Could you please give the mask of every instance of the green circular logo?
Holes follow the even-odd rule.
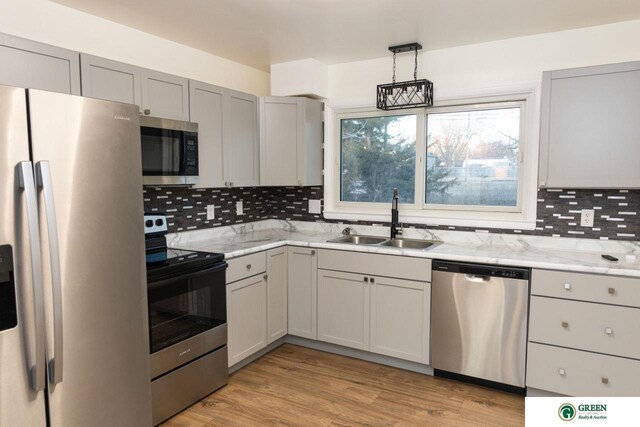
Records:
[[[576,414],[576,409],[572,404],[568,403],[564,403],[559,407],[558,414],[560,418],[561,419],[565,421],[569,421],[575,418]]]

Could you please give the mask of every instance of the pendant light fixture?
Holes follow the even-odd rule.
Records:
[[[418,42],[388,47],[393,54],[393,78],[392,83],[377,85],[377,108],[384,110],[391,110],[433,106],[433,83],[425,79],[417,80],[417,63],[418,51],[423,48]],[[396,82],[396,54],[406,52],[415,52],[414,71],[414,79],[408,81]]]

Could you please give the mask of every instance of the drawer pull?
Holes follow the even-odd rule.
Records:
[[[603,384],[607,384],[609,383],[609,379],[606,377],[602,377],[601,381],[602,381]]]
[[[608,327],[606,328],[605,329],[605,333],[608,335],[613,335],[613,331],[612,328]]]
[[[566,372],[565,369],[561,368],[559,369],[558,370],[558,374],[561,376],[565,376]]]
[[[266,273],[263,277],[264,280],[266,281],[268,279],[268,275]]]
[[[251,264],[247,264],[246,267],[247,270],[250,270],[252,266]]]
[[[564,321],[562,323],[562,327],[564,328],[568,328],[569,326],[568,322]]]
[[[564,285],[564,289],[568,291],[572,290],[571,289],[571,284],[569,283],[565,283]]]
[[[371,283],[374,283],[374,278],[372,278],[370,279]]]
[[[364,277],[364,282],[367,283],[369,282],[369,278],[368,277]]]
[[[313,251],[312,249],[311,254],[313,257],[316,253],[316,251],[314,250]]]
[[[608,293],[611,295],[615,295],[616,291],[615,288],[610,288],[612,287],[608,288]]]

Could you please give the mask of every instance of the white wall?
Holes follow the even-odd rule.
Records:
[[[269,73],[253,68],[155,36],[45,0],[0,0],[0,32],[140,66],[259,95],[269,95]]]
[[[327,98],[328,94],[328,69],[326,65],[314,59],[308,59],[299,60],[271,65],[271,94],[274,96],[285,96],[308,95],[319,98]]]
[[[427,78],[434,82],[434,97],[447,96],[451,93],[541,81],[541,72],[549,70],[627,61],[640,60],[640,20],[614,24],[525,37],[419,53],[418,78]],[[391,82],[392,59],[390,54],[384,58],[333,65],[329,66],[329,100],[348,104],[347,100],[366,101],[374,105],[376,84]],[[398,63],[398,80],[413,79],[413,55],[402,54]]]

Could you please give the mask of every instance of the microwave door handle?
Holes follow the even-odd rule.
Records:
[[[33,288],[34,322],[34,333],[33,340],[35,359],[30,367],[30,373],[31,387],[37,392],[44,390],[46,380],[45,357],[45,335],[44,312],[44,303],[42,271],[37,201],[32,163],[24,160],[17,165],[16,172],[19,189],[24,193],[26,205],[26,213],[30,251]]]
[[[62,382],[63,368],[63,324],[62,301],[60,256],[56,213],[53,190],[50,165],[49,161],[41,161],[36,164],[36,179],[38,190],[42,190],[44,201],[48,233],[51,275],[53,311],[53,355],[48,362],[49,372],[49,379],[52,384],[56,384]]]

